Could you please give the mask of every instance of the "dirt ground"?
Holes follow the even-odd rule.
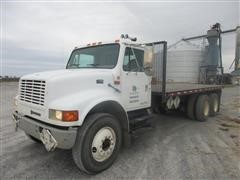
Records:
[[[17,82],[9,82],[7,83],[0,83],[1,89],[0,133],[1,143],[0,161],[1,165],[1,179],[47,179],[51,178],[60,179],[149,179],[240,179],[240,87],[228,87],[223,90],[222,105],[220,113],[215,117],[210,119],[206,122],[199,122],[187,119],[184,115],[180,114],[164,115],[158,115],[155,119],[157,125],[153,128],[146,129],[133,135],[133,142],[129,149],[122,149],[115,163],[107,170],[95,176],[91,176],[81,173],[75,165],[72,158],[70,150],[57,150],[53,152],[47,152],[44,147],[40,144],[35,143],[26,137],[23,131],[14,132],[14,123],[11,118],[11,113],[13,105],[13,99],[17,90]]]

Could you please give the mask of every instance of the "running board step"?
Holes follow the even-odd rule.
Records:
[[[130,120],[130,127],[131,131],[134,131],[141,128],[150,127],[153,125],[153,120],[155,116],[151,114],[152,115],[147,115],[135,118]]]

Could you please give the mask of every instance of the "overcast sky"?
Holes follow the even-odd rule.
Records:
[[[41,71],[64,68],[71,51],[74,47],[92,42],[119,39],[121,33],[127,33],[136,37],[141,41],[145,41],[167,40],[170,44],[175,42],[184,37],[205,34],[211,25],[217,22],[221,22],[223,30],[235,28],[239,23],[239,2],[235,1],[229,2],[158,2],[107,2],[103,3],[93,2],[89,3],[83,2],[26,2],[3,1],[1,4],[1,22],[2,34],[1,38],[2,44],[2,59],[1,66],[3,75],[21,75]],[[235,33],[223,36],[223,63],[226,71],[228,71],[230,65],[234,58]]]

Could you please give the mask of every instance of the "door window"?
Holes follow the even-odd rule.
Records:
[[[125,71],[142,72],[143,72],[143,67],[144,51],[142,50],[136,49],[128,47],[125,50],[125,52],[123,64],[123,70]]]

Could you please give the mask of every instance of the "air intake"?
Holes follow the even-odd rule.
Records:
[[[20,85],[20,100],[23,101],[34,104],[43,106],[44,105],[45,91],[45,81],[37,80],[21,80]]]

